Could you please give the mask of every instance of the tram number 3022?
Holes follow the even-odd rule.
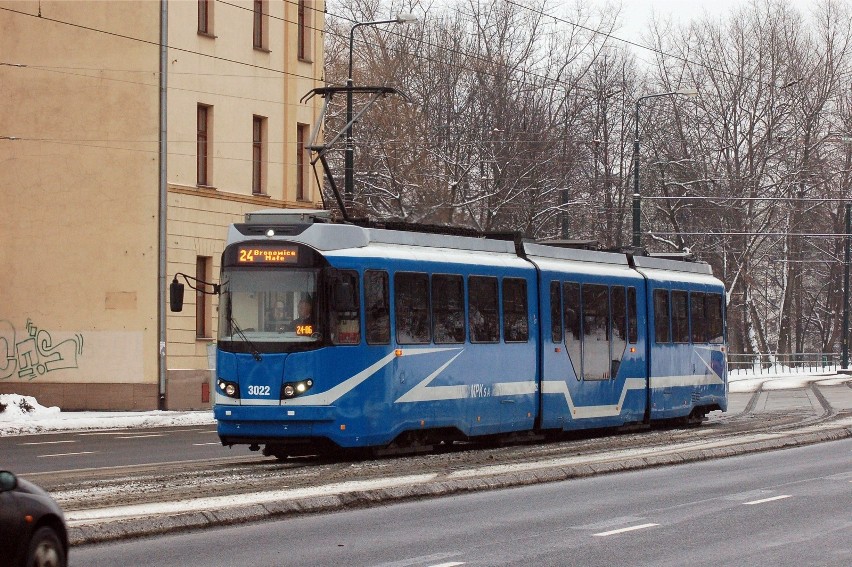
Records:
[[[270,386],[259,386],[250,385],[248,388],[248,395],[265,396],[270,396]]]

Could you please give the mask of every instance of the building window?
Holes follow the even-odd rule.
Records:
[[[297,141],[296,148],[297,152],[296,159],[296,200],[307,200],[307,161],[306,148],[308,136],[308,125],[304,124],[297,124]]]
[[[266,158],[266,146],[265,142],[266,132],[266,118],[259,116],[253,116],[253,130],[252,189],[253,194],[265,194],[265,177],[264,173]]]
[[[212,107],[204,105],[198,105],[197,110],[197,184],[201,186],[206,186],[210,184],[209,158],[209,140],[210,124],[212,112]]]
[[[310,42],[311,36],[310,32],[311,24],[311,10],[307,6],[307,0],[298,0],[297,35],[297,54],[299,60],[310,61],[311,57]]]
[[[212,313],[211,296],[200,291],[207,287],[200,283],[196,292],[196,338],[208,338],[212,337]],[[212,257],[197,256],[196,264],[196,278],[203,281],[210,281],[212,273],[211,267],[212,263]]]
[[[198,33],[205,35],[212,35],[212,2],[209,0],[198,0]]]
[[[267,0],[255,0],[253,3],[253,46],[255,49],[268,50],[268,21]]]

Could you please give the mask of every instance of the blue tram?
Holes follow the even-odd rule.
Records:
[[[280,458],[352,448],[403,450],[459,440],[619,426],[668,419],[699,421],[710,411],[727,409],[724,288],[706,264],[626,254],[570,249],[521,241],[380,229],[331,222],[326,211],[276,211],[249,212],[244,223],[231,225],[222,258],[215,413],[223,445],[246,444]]]

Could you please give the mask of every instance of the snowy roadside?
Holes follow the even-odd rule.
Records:
[[[0,394],[0,435],[7,436],[66,431],[201,425],[213,425],[215,421],[211,410],[191,411],[116,411],[108,412],[82,411],[64,412],[58,407],[41,406],[35,398],[13,394]],[[763,375],[740,375],[733,372],[729,378],[729,390],[731,394],[755,392],[759,389],[768,390],[801,389],[812,383],[829,386],[843,384],[852,380],[849,375],[826,374],[812,375],[793,374]]]
[[[0,409],[5,405],[5,410],[0,411],[0,436],[22,435],[26,434],[82,430],[120,429],[174,426],[201,425],[213,425],[215,421],[211,410],[191,411],[112,411],[108,412],[88,411],[63,412],[59,407],[47,407],[40,405],[34,397],[12,394],[0,394]]]

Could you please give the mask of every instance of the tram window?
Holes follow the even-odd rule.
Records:
[[[493,343],[499,341],[498,285],[497,287],[497,277],[470,276],[468,281],[470,333],[470,341],[476,343]]]
[[[550,281],[550,304],[551,330],[552,342],[557,344],[562,342],[562,328],[561,305],[560,283],[557,281]]]
[[[612,337],[612,361],[610,375],[616,377],[627,343],[627,324],[626,295],[624,286],[613,286],[611,289]]]
[[[505,342],[528,342],[529,336],[527,301],[527,283],[525,279],[505,278],[502,283],[503,287],[502,303],[503,309],[503,333]]]
[[[581,289],[582,295],[583,323],[583,345],[582,349],[583,363],[583,380],[604,380],[610,377],[609,310],[609,298],[608,287],[604,285],[584,284]]]
[[[628,343],[635,344],[638,340],[638,327],[637,312],[636,289],[630,286],[627,290],[627,302],[628,330]]]
[[[705,314],[707,319],[708,337],[708,342],[718,344],[723,343],[724,339],[723,311],[722,294],[708,293],[705,299]]]
[[[430,343],[431,337],[429,287],[429,279],[427,274],[401,272],[394,275],[395,307],[396,330],[397,342],[401,344],[417,344]]]
[[[655,341],[658,343],[667,343],[671,342],[670,337],[669,307],[669,295],[668,290],[658,289],[653,292],[654,308],[655,330]]]
[[[384,271],[367,270],[364,275],[366,340],[368,344],[388,344],[390,340],[389,298],[388,273]]]
[[[463,293],[463,278],[459,275],[434,275],[431,282],[434,332],[433,333],[435,343],[463,343],[465,338],[464,304]]]
[[[672,338],[674,343],[688,343],[690,339],[689,324],[689,318],[688,295],[686,291],[675,290],[671,292],[672,314]]]
[[[694,292],[690,294],[690,307],[691,335],[693,343],[702,343],[707,342],[707,320],[705,314],[705,293]]]
[[[562,287],[563,295],[563,303],[564,339],[566,350],[578,381],[581,377],[582,368],[581,365],[581,355],[582,347],[581,338],[582,334],[581,329],[581,319],[580,284],[571,282],[564,282]]]
[[[360,324],[359,285],[357,272],[347,270],[338,272],[332,291],[331,320],[331,337],[334,344],[348,345],[360,343]]]

